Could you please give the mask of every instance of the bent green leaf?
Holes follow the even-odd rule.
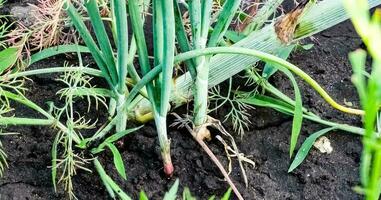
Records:
[[[303,162],[307,155],[308,155],[309,151],[316,140],[316,139],[329,132],[335,129],[336,129],[336,127],[332,127],[330,128],[326,128],[314,133],[307,138],[302,145],[296,155],[288,170],[288,172],[291,172],[296,168]]]
[[[286,70],[282,70],[289,78],[294,88],[295,102],[294,116],[292,125],[292,129],[290,145],[289,154],[290,152],[290,158],[291,158],[295,149],[301,129],[303,118],[303,112],[302,99],[301,95],[300,90],[294,77],[290,71]]]
[[[114,164],[119,174],[126,180],[127,178],[125,170],[125,168],[122,157],[119,151],[116,147],[116,146],[111,143],[107,143],[107,145],[112,152],[113,156]]]

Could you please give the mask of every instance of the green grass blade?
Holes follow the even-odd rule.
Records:
[[[292,115],[293,111],[295,108],[295,107],[283,101],[276,99],[272,97],[265,96],[259,95],[249,97],[240,99],[239,101],[244,103],[256,106],[264,107],[268,107],[276,110],[283,113],[288,115]]]
[[[114,164],[117,170],[117,171],[122,178],[126,180],[127,178],[125,170],[125,168],[122,157],[119,151],[116,147],[116,146],[111,143],[106,143],[107,146],[111,151],[113,155]]]
[[[177,196],[177,193],[179,184],[179,180],[177,178],[175,182],[172,186],[168,192],[167,191],[163,199],[164,200],[176,200]]]
[[[55,121],[56,126],[58,126],[62,129],[60,130],[67,130],[67,128],[54,118],[51,114],[47,112],[39,106],[25,97],[19,94],[15,94],[11,92],[3,90],[3,91],[0,92],[0,96],[5,96],[3,97],[11,99],[28,107],[40,113],[49,119],[39,121],[42,123],[46,123],[47,126],[48,122],[49,121]],[[79,144],[81,140],[80,139],[78,135],[74,133],[70,133],[73,135],[71,135],[74,141],[78,144]],[[25,120],[24,120],[20,122],[27,121]]]
[[[242,103],[248,104],[250,105],[264,107],[271,108],[284,114],[293,116],[294,111],[294,107],[290,104],[289,103],[282,100],[279,100],[272,97],[259,95],[255,95],[250,97],[239,99]],[[331,127],[335,127],[338,129],[351,133],[358,135],[364,135],[364,129],[353,126],[352,126],[345,124],[336,123],[331,121],[324,120],[310,112],[306,110],[304,114],[303,113],[303,118],[306,119],[319,123],[323,125]]]
[[[102,72],[99,70],[91,68],[83,67],[51,67],[47,68],[37,69],[33,70],[21,71],[9,74],[8,74],[6,78],[10,80],[11,79],[36,75],[45,74],[59,73],[70,72],[76,72],[80,71],[86,74],[97,77],[102,77]]]
[[[308,154],[312,146],[318,138],[327,133],[335,129],[336,129],[336,127],[332,127],[330,128],[326,128],[312,134],[304,141],[297,153],[295,157],[288,170],[288,172],[291,172],[301,164],[304,160]]]
[[[138,126],[140,127],[131,128],[126,130],[112,135],[105,140],[106,141],[110,143],[112,143],[122,138],[127,135],[136,131],[142,128],[144,126]]]
[[[106,177],[104,176],[108,176],[106,174],[102,174],[98,172],[103,184],[106,188],[107,191],[109,195],[112,199],[116,199],[116,197],[115,193],[113,189],[107,181]]]
[[[290,149],[289,154],[290,152],[290,158],[291,158],[295,149],[298,139],[301,129],[303,118],[303,112],[302,99],[301,95],[300,90],[294,77],[288,70],[282,70],[289,78],[290,79],[294,89],[295,101],[295,109],[293,115],[294,116],[292,125],[292,129],[290,145]]]
[[[118,120],[117,116],[116,118],[115,116],[105,127],[98,129],[98,130],[89,140],[89,141],[93,141],[97,139],[103,138],[109,131],[111,131],[116,124]]]
[[[103,151],[105,146],[106,146],[110,143],[112,143],[120,139],[129,134],[138,130],[144,126],[140,126],[140,127],[133,128],[122,131],[114,134],[105,139],[98,147],[91,150],[92,154],[96,154]],[[112,121],[117,119],[115,117],[105,128],[99,132],[97,133],[90,139],[87,141],[91,141],[95,139],[100,138],[100,135],[104,135],[104,134],[100,132],[108,131],[107,132],[111,130],[115,121]],[[83,144],[82,145],[83,147]]]

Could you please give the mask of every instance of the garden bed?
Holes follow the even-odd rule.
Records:
[[[359,162],[361,150],[360,137],[341,132],[335,132],[328,135],[333,147],[332,154],[323,154],[313,149],[301,166],[291,173],[287,173],[290,162],[288,153],[292,119],[269,109],[257,108],[250,112],[253,124],[243,137],[235,135],[239,149],[257,163],[255,168],[247,168],[249,185],[246,189],[241,178],[238,163],[234,161],[232,177],[245,199],[360,199],[358,195],[351,188],[359,184]],[[115,170],[110,152],[103,154],[100,160],[110,174],[122,187],[127,193],[136,198],[140,190],[144,190],[153,199],[160,199],[176,178],[180,179],[181,186],[190,188],[193,194],[204,199],[214,194],[220,196],[229,188],[218,170],[208,157],[185,129],[170,128],[169,133],[173,163],[176,169],[173,177],[168,179],[163,173],[159,147],[154,123],[150,122],[138,131],[124,138],[118,145],[125,163],[127,172],[127,181],[122,181]],[[67,195],[61,190],[54,192],[51,177],[51,147],[56,133],[50,127],[8,127],[8,131],[21,133],[20,135],[4,137],[3,144],[9,156],[8,160],[10,167],[0,181],[0,199],[30,199],[64,199]],[[292,55],[290,61],[304,70],[316,80],[339,102],[350,102],[357,106],[359,105],[355,90],[350,80],[352,71],[348,61],[348,53],[361,46],[361,42],[348,21],[316,35],[315,46],[309,51],[297,52]],[[303,105],[325,118],[332,120],[360,126],[360,118],[346,115],[334,110],[319,97],[310,87],[299,81],[303,96]],[[38,76],[33,78],[34,82],[28,82],[26,96],[43,108],[47,108],[46,101],[58,100],[55,93],[60,87],[51,76]],[[78,175],[74,177],[74,191],[78,199],[108,199],[108,195],[98,176],[79,170]],[[227,161],[223,147],[218,141],[213,140],[207,144],[227,167]],[[287,78],[277,75],[273,79],[276,86],[288,94],[293,90]],[[302,138],[322,128],[322,126],[305,121],[302,131]],[[95,119],[107,119],[107,112],[101,109],[97,111],[92,110],[88,115]],[[52,63],[63,64],[63,60],[57,57],[30,67],[35,68],[45,67]],[[15,108],[18,116],[34,116],[30,110],[20,106]],[[217,113],[212,113],[213,117],[223,120],[228,108],[224,108]],[[186,112],[185,106],[178,109],[179,115]],[[229,122],[224,124],[232,132]],[[84,106],[78,105],[79,109],[86,110]],[[174,122],[171,117],[168,122]],[[95,170],[89,165],[90,169]]]

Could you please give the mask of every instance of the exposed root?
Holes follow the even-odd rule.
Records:
[[[249,164],[252,165],[253,169],[255,166],[255,162],[250,159],[247,157],[242,153],[236,152],[233,148],[229,146],[226,142],[221,136],[217,135],[216,137],[224,146],[227,157],[229,161],[229,165],[228,174],[230,174],[232,170],[232,162],[231,158],[236,157],[240,160]],[[248,187],[248,182],[244,167],[241,164],[240,166],[242,173],[243,178],[245,182],[245,186]]]
[[[242,196],[233,182],[230,178],[228,173],[226,171],[221,163],[215,155],[210,149],[204,141],[203,139],[204,139],[208,137],[205,137],[209,131],[205,132],[204,127],[207,131],[207,126],[212,124],[207,123],[201,127],[203,129],[198,128],[197,130],[193,130],[187,123],[184,123],[184,121],[178,114],[174,113],[171,113],[181,122],[181,126],[186,128],[193,137],[199,144],[218,168],[223,175],[235,194],[239,200],[243,200]]]
[[[244,154],[240,153],[233,137],[229,132],[227,132],[220,121],[209,116],[208,117],[208,124],[213,127],[220,131],[221,133],[231,139],[230,140],[230,141],[233,148],[229,147],[231,146],[224,147],[230,149],[231,153],[232,151],[234,155],[229,157],[238,157],[237,158],[241,169],[243,180],[244,178],[245,186],[248,187],[248,181],[245,168],[244,169],[243,162],[247,162],[255,166],[255,162],[245,157]],[[229,154],[228,153],[228,158],[229,156]],[[225,141],[225,144],[227,145]]]

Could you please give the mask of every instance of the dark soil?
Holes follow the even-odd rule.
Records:
[[[290,162],[288,151],[292,119],[269,109],[257,108],[251,112],[253,124],[242,139],[236,136],[239,149],[256,162],[256,168],[246,168],[250,186],[245,187],[240,175],[238,164],[235,160],[231,176],[246,199],[361,199],[351,188],[359,184],[359,161],[361,150],[360,138],[343,132],[337,132],[327,135],[331,142],[334,150],[331,154],[322,154],[313,148],[304,163],[292,173],[286,173]],[[176,174],[170,179],[166,178],[162,172],[162,167],[154,123],[148,123],[139,131],[125,138],[120,149],[126,165],[128,179],[124,182],[120,180],[113,166],[111,152],[103,153],[100,159],[107,170],[120,184],[126,192],[136,198],[139,191],[144,189],[151,199],[160,199],[175,180],[179,177],[182,188],[186,186],[190,188],[192,193],[204,199],[213,194],[221,196],[228,187],[221,174],[208,157],[185,130],[170,129],[170,136],[172,144],[172,156]],[[7,130],[21,133],[20,135],[3,137],[2,141],[6,150],[10,167],[0,181],[0,200],[65,199],[66,195],[62,190],[55,193],[52,186],[50,166],[51,162],[50,149],[56,133],[51,127],[33,127],[8,127]],[[315,36],[313,50],[294,53],[290,60],[309,74],[316,80],[339,102],[343,103],[344,99],[358,106],[357,94],[350,81],[352,71],[347,58],[348,53],[361,46],[361,41],[356,35],[348,21]],[[360,126],[360,119],[340,113],[332,109],[310,88],[300,81],[300,86],[303,92],[304,105],[325,118]],[[79,200],[108,199],[108,195],[97,174],[78,171],[78,175],[74,178],[75,193]],[[56,100],[57,83],[50,77],[35,77],[33,82],[28,82],[27,97],[47,109],[46,101]],[[286,78],[279,75],[272,79],[275,85],[291,95],[292,88]],[[213,151],[226,166],[227,162],[222,145],[215,140],[208,143]],[[306,121],[304,121],[301,140],[310,134],[325,127]],[[16,109],[16,116],[34,116],[33,112],[19,105]],[[90,114],[105,120],[105,111],[94,112]],[[222,120],[228,108],[223,108],[215,117]],[[52,60],[34,67],[45,67],[52,64]],[[226,123],[227,128],[231,131],[231,125]],[[186,108],[180,108],[179,114]],[[87,166],[92,169],[92,165]]]

